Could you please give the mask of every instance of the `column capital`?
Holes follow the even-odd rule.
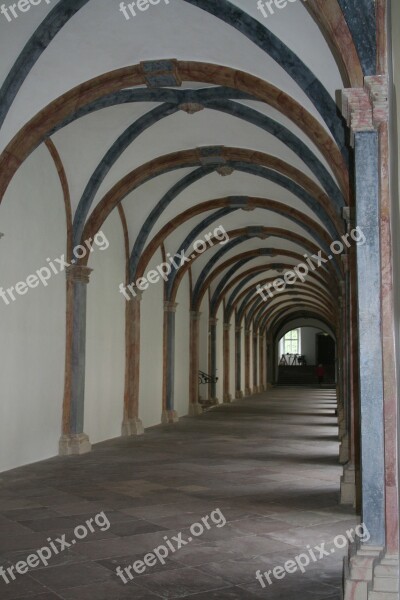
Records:
[[[170,312],[175,313],[178,305],[178,303],[171,302],[169,301],[165,301],[164,304],[164,312]]]
[[[242,329],[242,327],[240,326],[235,326],[235,332],[240,333]]]
[[[388,121],[389,115],[388,90],[388,77],[383,75],[365,77],[364,82],[364,87],[360,88],[347,88],[342,91],[342,113],[351,131],[351,145],[354,146],[354,137],[356,133],[369,131],[373,131],[378,128],[381,124]]]
[[[389,116],[389,103],[388,99],[389,93],[389,84],[387,75],[376,75],[372,76],[366,76],[364,80],[364,88],[369,95],[370,100],[373,112],[373,122],[375,127],[378,127],[382,123],[388,122]]]
[[[139,290],[137,290],[135,291],[136,295],[131,298],[130,301],[131,302],[135,302],[139,303],[142,301],[143,295],[143,291]]]
[[[245,335],[250,335],[251,333],[251,329],[247,328],[245,328]]]
[[[196,321],[200,320],[201,316],[202,313],[198,311],[190,311],[190,316],[191,320]]]
[[[223,330],[225,331],[229,331],[231,328],[231,323],[224,323],[223,326]]]
[[[216,325],[218,321],[218,320],[219,319],[213,317],[209,318],[209,325],[212,326]]]
[[[89,283],[89,279],[91,272],[94,270],[86,266],[76,265],[70,265],[65,268],[66,276],[68,281],[77,282]]]

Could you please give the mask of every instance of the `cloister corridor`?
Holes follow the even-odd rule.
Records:
[[[71,457],[57,457],[3,473],[0,497],[0,565],[14,564],[62,533],[70,540],[75,527],[102,510],[112,525],[105,532],[97,530],[50,560],[48,566],[34,569],[9,584],[0,582],[0,599],[5,600],[108,600],[174,598],[188,597],[194,600],[248,600],[255,598],[294,600],[339,600],[342,581],[342,562],[347,550],[337,548],[330,555],[310,564],[303,573],[296,572],[263,588],[255,576],[257,570],[265,572],[324,542],[328,547],[333,538],[356,526],[359,521],[351,506],[339,505],[340,477],[343,471],[338,462],[339,449],[335,389],[274,387],[265,393],[215,407],[199,416],[182,418],[178,423],[156,426],[147,430],[145,436],[118,438],[94,445],[92,453]],[[164,566],[156,565],[126,584],[115,574],[116,567],[130,565],[179,532],[187,539],[189,527],[219,508],[226,521],[224,526],[213,526],[168,557]]]

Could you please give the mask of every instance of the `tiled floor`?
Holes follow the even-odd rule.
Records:
[[[266,572],[324,542],[331,548],[334,535],[343,534],[357,522],[352,510],[338,505],[338,493],[341,470],[337,463],[338,447],[333,390],[280,388],[238,403],[218,407],[197,418],[185,418],[175,425],[153,428],[138,439],[118,439],[95,446],[92,453],[81,457],[57,458],[2,474],[0,488],[0,564],[6,569],[62,535],[70,542],[78,534],[73,529],[104,510],[111,527],[103,531],[94,523],[95,531],[49,560],[49,565],[34,568],[7,583],[0,577],[0,600],[42,600],[108,600],[174,598],[189,597],[193,600],[227,600],[265,598],[272,600],[340,600],[341,564],[345,549],[338,550],[317,562],[312,561],[305,573],[292,573],[263,587],[255,578],[256,571]],[[164,565],[149,566],[125,585],[115,573],[116,566],[128,567],[167,541],[182,532],[185,542],[190,535],[189,527],[219,508],[228,523],[217,528],[219,512],[209,519],[210,528],[167,558]]]

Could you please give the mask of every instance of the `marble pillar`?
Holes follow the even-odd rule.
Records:
[[[259,376],[258,357],[259,359],[258,352],[259,347],[258,340],[258,334],[253,331],[253,340],[252,338],[253,344],[252,358],[253,374],[253,386],[252,393],[255,394],[259,393]]]
[[[243,397],[243,392],[241,386],[241,362],[242,358],[241,337],[241,332],[242,328],[240,326],[236,326],[235,329],[235,398],[239,399]]]
[[[189,399],[190,397],[189,408],[189,415],[194,416],[202,414],[203,410],[201,405],[199,402],[199,331],[201,312],[195,311],[190,311],[190,371],[189,375],[190,381]]]
[[[174,391],[175,369],[175,320],[177,303],[166,301],[164,303],[164,328],[163,351],[163,408],[161,418],[162,424],[168,424],[175,423],[179,420],[177,412],[174,409]]]
[[[126,334],[126,349],[125,354],[126,358],[125,375],[124,414],[121,431],[122,436],[127,436],[142,435],[144,431],[143,425],[139,417],[139,408],[140,354],[140,333],[141,322],[140,305],[143,292],[138,290],[135,296],[126,302]]]
[[[217,326],[218,318],[209,318],[209,373],[212,379],[209,385],[209,401],[213,404],[218,404],[219,401],[216,395],[216,382],[215,380],[217,376]]]
[[[70,323],[70,342],[67,347],[66,368],[70,370],[69,377],[68,396],[64,398],[63,432],[59,442],[59,455],[85,454],[91,450],[91,445],[88,437],[83,431],[84,423],[85,373],[86,343],[86,321],[87,287],[92,269],[84,266],[72,265],[66,268],[67,288],[67,300],[68,310],[67,319]]]
[[[230,389],[230,334],[231,324],[225,322],[223,325],[223,403],[229,403],[232,401],[232,397],[229,391]]]
[[[251,346],[251,330],[245,327],[244,351],[245,355],[244,360],[245,387],[245,396],[250,396],[252,392],[250,386],[250,378]]]

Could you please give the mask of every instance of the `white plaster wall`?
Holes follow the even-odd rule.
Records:
[[[179,416],[184,416],[188,414],[189,400],[190,352],[190,300],[189,277],[187,273],[182,280],[178,292],[176,300],[178,304],[176,315],[175,340],[175,385],[174,406]]]
[[[0,435],[0,470],[2,471],[51,457],[57,454],[61,429],[65,350],[65,274],[59,273],[50,279],[46,288],[41,284],[7,305],[0,297],[0,356],[1,372]],[[54,259],[65,253],[66,243],[65,211],[60,183],[53,162],[47,149],[42,146],[34,152],[22,166],[11,183],[1,206],[1,232],[5,234],[0,241],[0,285],[8,289],[46,265],[46,258]]]
[[[118,212],[113,211],[101,229],[109,245],[99,243],[91,255],[88,266],[93,269],[87,291],[87,331],[84,428],[92,443],[120,436],[123,412],[125,364],[125,299],[119,291],[119,284],[125,282],[125,260],[123,230]]]
[[[159,424],[161,420],[162,409],[163,345],[163,318],[164,310],[163,281],[148,286],[143,293],[141,305],[140,381],[139,404],[139,415],[145,428]],[[163,262],[160,251],[158,251],[149,265],[146,272],[154,268]]]
[[[301,333],[301,354],[306,355],[307,365],[316,365],[316,334],[321,330],[314,328],[308,327],[304,327],[300,329]]]

